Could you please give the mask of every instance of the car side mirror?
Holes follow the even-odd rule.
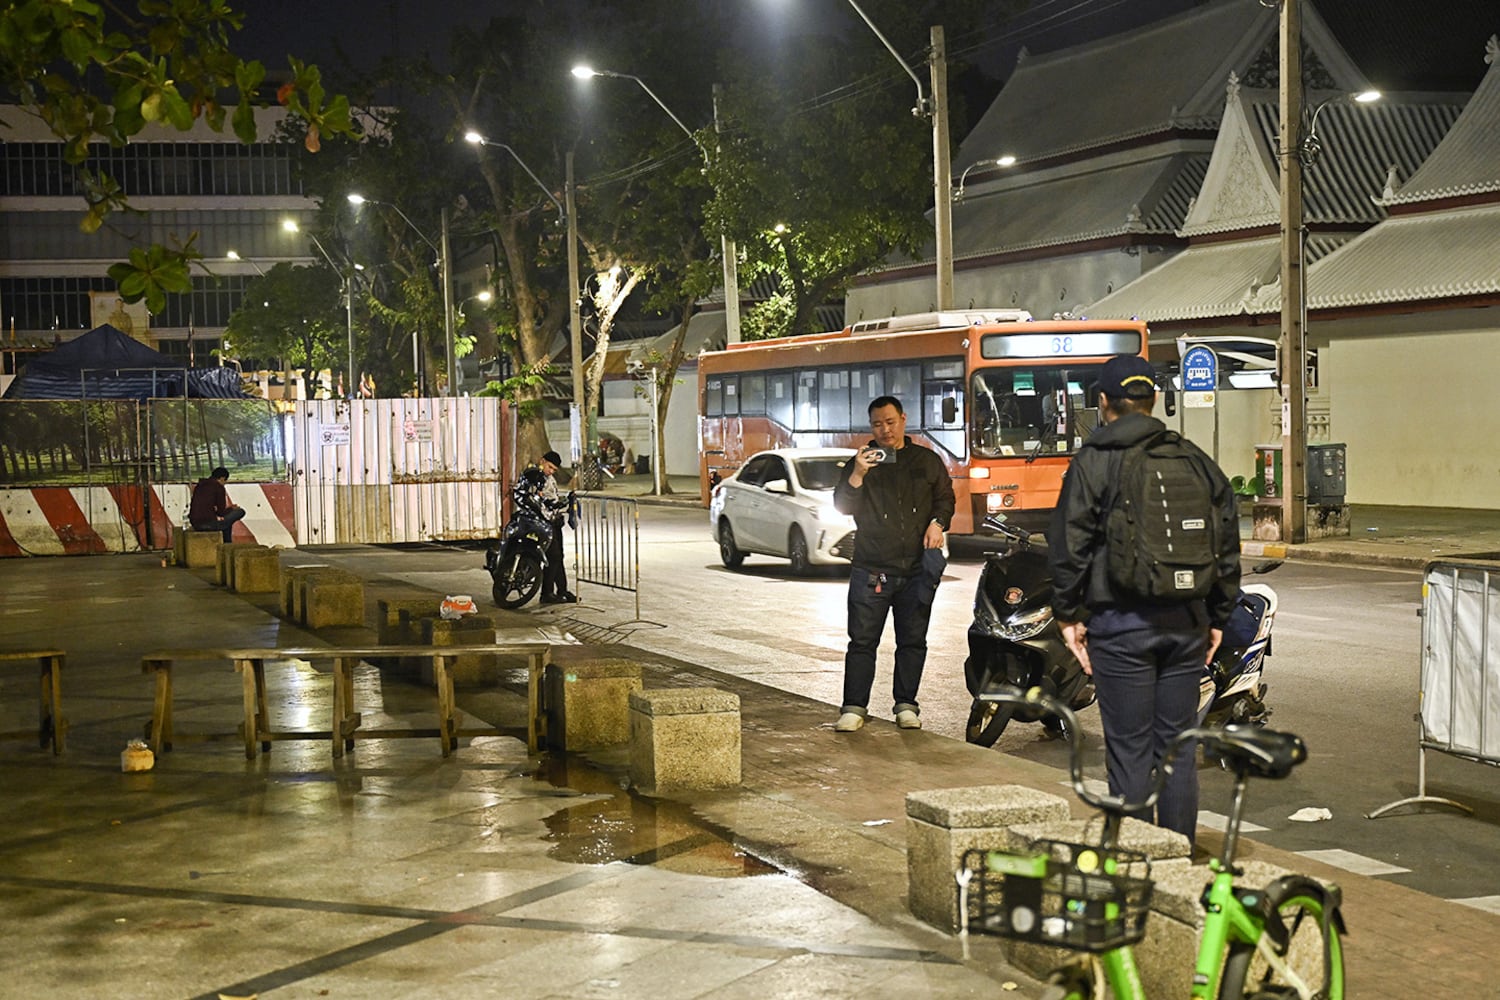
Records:
[[[772,493],[790,494],[791,492],[789,481],[785,479],[775,479],[764,483],[762,488],[766,491]]]

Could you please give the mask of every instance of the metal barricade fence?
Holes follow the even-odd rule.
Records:
[[[1431,750],[1483,763],[1500,764],[1500,620],[1500,563],[1433,561],[1425,567],[1422,593],[1422,644],[1418,719],[1420,728],[1417,796],[1396,800],[1367,814],[1372,820],[1405,805],[1443,805],[1471,813],[1473,809],[1459,802],[1427,794],[1425,752]]]
[[[571,625],[591,634],[578,636],[588,641],[617,641],[641,626],[663,627],[658,623],[642,620],[640,610],[640,564],[638,507],[635,500],[579,493],[578,498],[578,522],[574,539],[574,577],[580,582],[631,593],[634,597],[634,619],[612,626],[599,626],[573,621]]]

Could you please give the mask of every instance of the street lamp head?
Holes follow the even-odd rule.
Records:
[[[233,261],[240,261],[241,257],[236,250],[231,249],[226,252],[226,259]]]
[[[977,161],[962,171],[958,185],[951,190],[951,200],[956,203],[963,200],[965,193],[965,184],[968,173],[977,168],[991,166],[1006,168],[1014,165],[1018,161],[1015,156],[1007,153],[996,158]]]
[[[581,64],[575,66],[571,69],[571,73],[575,78],[582,79],[587,79],[600,74],[587,65]]]
[[[353,205],[358,206],[364,204],[367,200],[364,196],[358,193],[350,193],[346,196],[348,202]]]
[[[493,298],[493,293],[488,290],[483,290],[475,295],[474,298],[483,303],[489,303]]]
[[[282,226],[283,230],[289,233],[296,233],[300,232],[300,225],[293,219],[287,218],[282,221]]]
[[[485,140],[484,136],[476,130],[471,129],[466,131],[463,138],[467,142],[471,144],[483,144]]]
[[[1315,164],[1322,151],[1322,142],[1317,133],[1317,125],[1319,116],[1324,109],[1330,105],[1348,102],[1365,105],[1377,102],[1384,96],[1380,91],[1371,89],[1358,92],[1345,93],[1326,99],[1317,105],[1308,118],[1304,134],[1298,146],[1297,154],[1304,167],[1310,167]]]
[[[1373,89],[1369,89],[1355,94],[1351,98],[1354,102],[1363,104],[1372,103],[1380,100],[1383,96],[1381,91]]]

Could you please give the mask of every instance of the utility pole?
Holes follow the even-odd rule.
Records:
[[[735,241],[727,234],[721,234],[721,247],[723,263],[723,278],[727,343],[732,344],[741,342],[740,323],[740,306],[737,273],[737,249]],[[722,135],[723,128],[720,113],[720,101],[722,94],[722,86],[716,82],[712,87],[714,124],[716,134]]]
[[[1306,541],[1306,487],[1307,427],[1303,206],[1302,163],[1299,155],[1303,101],[1300,0],[1281,0],[1280,39],[1280,134],[1278,140],[1281,181],[1281,334],[1279,346],[1283,426],[1282,541],[1300,545]]]
[[[952,309],[954,298],[951,170],[948,114],[946,52],[943,26],[931,26],[930,33],[931,114],[933,130],[935,240],[936,246],[937,310]]]

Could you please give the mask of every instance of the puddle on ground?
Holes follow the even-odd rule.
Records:
[[[559,756],[548,756],[533,776],[536,780],[591,796],[588,800],[553,813],[545,821],[552,846],[547,853],[553,859],[577,864],[600,865],[621,861],[654,866],[680,873],[725,878],[784,873],[782,869],[755,857],[733,843],[727,833],[704,822],[682,803],[639,797],[623,787],[624,777],[588,763]]]

